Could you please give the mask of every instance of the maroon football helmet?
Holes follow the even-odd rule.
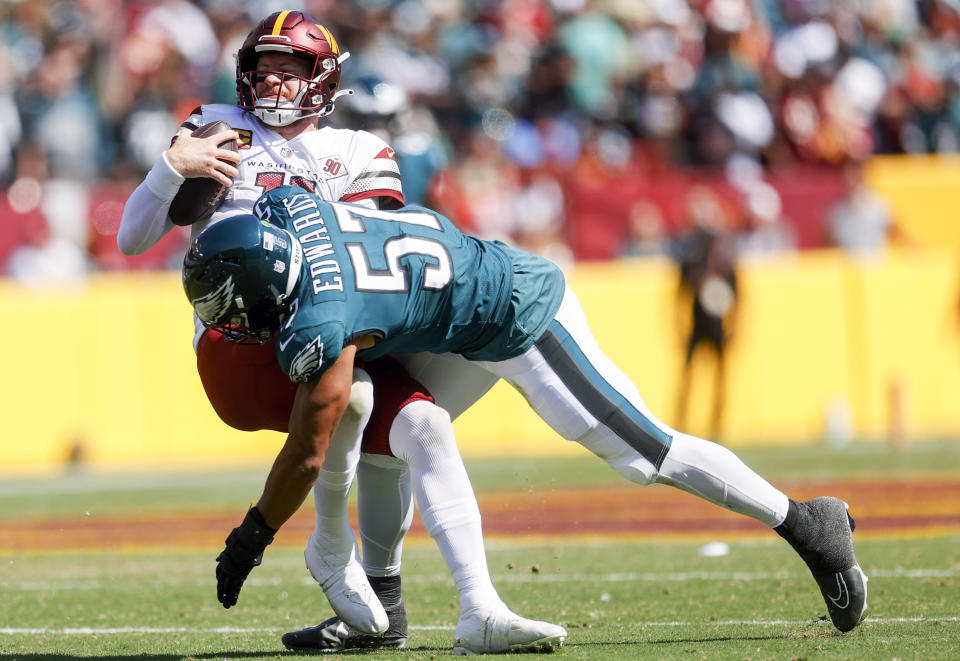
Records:
[[[341,64],[350,54],[341,52],[338,44],[331,32],[313,17],[303,12],[287,10],[271,14],[251,31],[240,48],[237,57],[237,105],[251,111],[265,123],[271,126],[285,126],[303,117],[326,115],[333,110],[341,75]],[[256,70],[259,55],[270,52],[289,54],[303,58],[308,63],[309,79],[283,72],[273,72],[284,81],[295,79],[303,82],[303,89],[292,102],[275,97],[258,99],[255,92],[256,78],[270,72]]]

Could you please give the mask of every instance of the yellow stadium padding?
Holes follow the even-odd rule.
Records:
[[[779,260],[742,265],[739,333],[732,347],[727,378],[727,403],[720,440],[731,445],[836,442],[858,439],[900,442],[959,435],[960,423],[960,322],[958,314],[958,263],[951,251],[896,252],[861,262],[827,251],[802,253]],[[195,371],[191,313],[176,272],[153,274],[103,274],[74,289],[30,290],[10,281],[0,281],[0,298],[8,333],[2,346],[4,421],[0,451],[0,471],[18,472],[64,466],[72,459],[104,467],[205,466],[242,463],[268,464],[284,440],[273,432],[243,433],[226,428],[209,408]],[[671,263],[654,259],[578,265],[569,277],[584,306],[602,348],[633,378],[654,414],[673,424],[683,345],[676,326],[676,273]],[[561,440],[529,410],[521,395],[500,384],[455,423],[461,449],[466,456],[543,455],[583,452],[576,444]],[[688,432],[705,435],[712,392],[711,361],[703,355],[697,359]]]
[[[875,157],[868,161],[864,173],[865,181],[870,188],[880,193],[890,206],[896,224],[903,234],[903,242],[917,247],[936,250],[951,250],[960,258],[960,226],[957,199],[960,188],[960,155],[955,154],[924,156],[917,155],[907,156],[898,155]]]

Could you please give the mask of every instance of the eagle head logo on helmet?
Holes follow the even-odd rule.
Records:
[[[305,117],[326,115],[332,112],[336,98],[343,94],[349,94],[350,90],[338,90],[341,76],[341,64],[349,57],[349,53],[342,52],[333,34],[313,17],[301,11],[286,10],[271,14],[256,26],[248,35],[238,51],[236,81],[237,105],[252,112],[267,125],[278,127],[285,126]],[[280,96],[261,99],[255,94],[256,74],[269,73],[265,71],[257,71],[257,62],[260,55],[273,52],[294,55],[305,60],[311,74],[306,78],[283,72],[274,72],[283,80],[298,79],[303,85],[294,101],[281,100]]]
[[[198,317],[205,323],[214,323],[223,318],[234,300],[235,286],[232,276],[229,276],[222,284],[212,291],[191,301]]]

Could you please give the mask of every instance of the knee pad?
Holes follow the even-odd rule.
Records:
[[[575,440],[583,446],[604,460],[621,475],[632,482],[645,486],[657,481],[658,473],[656,467],[607,427],[603,425],[597,425]]]
[[[412,465],[421,456],[425,458],[432,455],[455,453],[459,456],[459,451],[456,445],[449,414],[431,401],[418,400],[410,402],[397,412],[389,433],[389,449],[394,456]]]
[[[361,452],[361,437],[373,406],[373,387],[368,375],[362,370],[355,368],[348,401],[324,456],[323,469],[336,473],[344,472],[354,475]]]
[[[353,374],[353,381],[351,388],[349,401],[341,420],[341,424],[354,424],[361,427],[366,425],[374,408],[374,388],[372,380],[366,371],[355,367]]]

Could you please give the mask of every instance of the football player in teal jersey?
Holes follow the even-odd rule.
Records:
[[[786,539],[806,563],[821,590],[834,625],[843,632],[857,627],[866,608],[867,580],[856,559],[852,541],[853,522],[845,503],[833,497],[797,503],[751,470],[727,448],[670,428],[651,414],[633,383],[598,347],[577,298],[556,266],[534,255],[464,235],[448,219],[419,206],[388,212],[326,202],[299,189],[285,187],[268,192],[254,204],[254,214],[227,219],[198,234],[185,258],[183,275],[186,294],[203,323],[237,339],[267,340],[276,334],[277,361],[298,387],[290,420],[290,433],[273,466],[256,509],[269,530],[279,528],[299,507],[320,471],[326,449],[349,401],[354,363],[390,354],[420,353],[407,369],[434,394],[452,390],[466,403],[484,394],[463,392],[462,382],[474,383],[473,370],[486,371],[519,389],[533,408],[561,437],[579,442],[629,480],[644,485],[657,482],[674,486],[764,523]],[[247,571],[257,564],[268,537],[249,534],[235,541],[249,559]]]

